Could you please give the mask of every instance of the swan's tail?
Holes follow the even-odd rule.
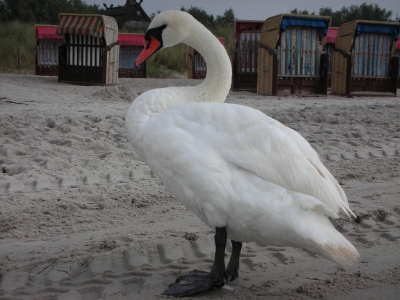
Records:
[[[332,226],[332,229],[323,228],[323,238],[308,237],[308,242],[302,243],[301,247],[313,252],[322,257],[337,263],[343,266],[349,266],[354,264],[360,256],[358,252],[352,244],[340,233]],[[321,232],[319,235],[321,236]]]
[[[300,246],[309,250],[325,258],[338,263],[344,266],[351,265],[361,256],[356,249],[332,224],[327,217],[338,218],[335,212],[331,210],[328,206],[319,202],[319,203],[311,197],[307,198],[303,195],[302,202],[298,201],[303,211],[298,214],[300,218],[295,229],[305,240],[300,242]]]
[[[329,220],[325,220],[328,222],[324,223],[320,222],[318,229],[308,234],[308,239],[312,239],[312,243],[308,243],[308,247],[304,247],[307,248],[320,256],[344,266],[348,266],[354,264],[360,256],[356,249],[341,233],[336,230]]]
[[[338,263],[342,265],[343,266],[348,266],[354,264],[360,256],[358,252],[350,242],[349,242],[345,239],[347,243],[347,245],[330,244],[326,244],[322,245],[322,247],[325,251],[324,255],[323,256],[328,259]]]

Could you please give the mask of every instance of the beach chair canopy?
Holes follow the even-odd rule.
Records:
[[[261,29],[261,27],[264,21],[260,20],[235,20],[234,25],[235,36],[237,39],[240,33],[240,32],[249,30],[252,31],[256,31],[254,30],[260,31]],[[256,29],[258,25],[258,30]]]
[[[393,22],[383,22],[363,20],[356,20],[358,21],[349,22],[342,25],[339,30],[337,36],[336,44],[336,48],[342,51],[347,52],[351,51],[352,46],[356,39],[358,37],[363,34],[374,34],[384,36],[388,36],[392,37],[397,42],[400,31],[400,24]]]
[[[397,41],[399,39],[400,25],[393,23],[393,25],[385,24],[364,23],[360,22],[359,24],[358,22],[355,32],[355,37],[356,37],[363,33],[370,33],[385,34],[392,35],[393,39]]]
[[[57,25],[35,25],[36,42],[35,57],[35,75],[46,76],[58,76],[59,51],[59,47],[64,43],[64,37],[56,34],[57,29]]]
[[[298,27],[305,27],[320,28],[322,31],[323,35],[327,36],[327,32],[330,24],[330,19],[328,18],[305,18],[301,16],[297,17],[298,16],[283,16],[280,26],[280,33],[282,33],[287,29],[285,28],[289,26]]]
[[[145,42],[143,34],[138,34],[120,33],[118,37],[118,41],[120,46],[136,46],[143,47]]]
[[[63,36],[57,35],[56,33],[57,29],[57,25],[36,25],[36,41],[41,40],[48,39],[63,40]]]
[[[62,13],[58,15],[60,20],[57,30],[57,34],[60,35],[70,34],[79,35],[89,36],[97,38],[105,38],[106,44],[108,46],[118,41],[118,28],[116,20],[114,18],[102,15],[92,15],[70,14],[66,14]]]
[[[331,21],[331,17],[327,16],[303,15],[285,14],[281,14],[268,18],[264,23],[261,30],[262,36],[261,43],[271,49],[275,49],[278,45],[278,41],[282,35],[290,35],[286,32],[287,27],[293,28],[297,28],[297,30],[308,30],[310,29],[316,32],[318,31],[322,33],[321,45],[324,45],[326,41],[326,37]]]
[[[326,37],[326,43],[333,44],[335,44],[337,36],[337,35],[339,28],[335,27],[330,27],[328,30]]]
[[[336,41],[337,35],[339,28],[337,27],[330,27],[328,30],[326,37],[326,41],[325,50],[329,55],[328,64],[328,71],[329,75],[328,82],[328,87],[332,86],[331,85],[331,76],[333,65],[333,53]]]
[[[119,77],[145,77],[145,63],[136,68],[134,65],[135,62],[145,45],[144,34],[138,33],[120,33],[118,37],[119,47],[120,45],[119,70]]]

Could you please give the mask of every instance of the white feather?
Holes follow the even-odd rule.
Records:
[[[239,105],[223,103],[230,87],[231,77],[231,66],[225,50],[214,36],[188,14],[181,12],[168,12],[158,15],[153,21],[150,28],[167,24],[162,39],[168,39],[167,45],[183,42],[197,49],[204,57],[207,63],[207,77],[203,83],[194,87],[155,89],[142,94],[131,104],[126,117],[126,124],[128,137],[134,148],[175,196],[211,228],[226,226],[229,238],[242,242],[256,241],[266,245],[301,247],[342,264],[352,264],[359,256],[357,251],[332,225],[327,217],[337,217],[340,208],[347,214],[351,212],[345,194],[331,173],[326,169],[309,143],[298,133],[257,110]]]

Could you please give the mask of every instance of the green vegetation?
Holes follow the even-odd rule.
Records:
[[[370,4],[364,3],[360,5],[351,5],[349,8],[343,7],[339,10],[334,12],[331,8],[325,7],[320,8],[319,15],[325,15],[332,17],[332,26],[338,27],[342,24],[348,22],[356,20],[364,20],[387,21],[391,21],[392,11],[386,11],[386,9],[382,9],[376,4]]]
[[[156,63],[148,61],[147,63],[146,70],[146,74],[147,78],[159,78],[163,79],[172,78],[174,74],[174,73],[178,73],[170,69],[166,69],[165,67],[158,65]]]
[[[59,12],[70,13],[102,14],[105,10],[99,8],[99,5],[88,5],[82,0],[0,0],[0,23],[15,21],[18,21],[26,23],[47,24],[58,25],[58,16]]]
[[[291,9],[290,13],[293,14],[311,15],[315,15],[315,13],[314,12],[310,13],[308,10],[299,10],[296,8],[292,10]]]
[[[34,25],[32,24],[22,23],[18,21],[14,21],[7,23],[0,23],[0,34],[1,38],[0,49],[0,72],[5,73],[34,73],[35,60],[34,56],[35,46],[35,38]],[[18,49],[20,49],[21,65],[21,69],[18,69]]]
[[[99,9],[98,5],[88,5],[82,0],[0,0],[0,34],[1,38],[0,49],[0,72],[15,73],[34,73],[35,63],[35,48],[36,44],[35,37],[34,24],[58,24],[58,15],[60,12],[73,13],[101,13],[105,10]],[[18,48],[20,52],[20,70],[18,67]]]
[[[332,22],[331,26],[336,27],[340,27],[344,23],[345,23],[357,20],[364,20],[387,21],[394,21],[391,19],[392,11],[380,8],[378,4],[368,4],[365,2],[360,5],[352,5],[348,7],[343,6],[340,10],[334,11],[329,7],[321,7],[319,11],[318,15],[325,16],[332,16]],[[302,10],[294,9],[289,13],[298,14],[315,15],[315,12],[310,13],[306,10]]]
[[[173,74],[172,70],[181,74],[185,72],[187,68],[186,64],[186,60],[187,46],[182,44],[181,44],[174,47],[161,50],[149,59],[147,65],[148,77],[165,78],[161,75],[165,76],[165,70],[171,70],[170,76]],[[153,70],[159,69],[161,73],[159,77],[156,73],[149,72],[153,67]],[[159,68],[156,66],[162,66],[165,68]]]
[[[182,11],[186,11],[189,13],[210,30],[216,37],[225,39],[225,48],[230,56],[230,49],[232,49],[233,41],[233,28],[235,17],[235,15],[232,8],[225,10],[222,16],[218,16],[214,17],[213,15],[208,15],[204,10],[197,7],[191,6],[189,9],[181,8]]]
[[[204,9],[196,7],[191,6],[188,10],[184,8],[186,7],[182,6],[181,11],[185,11],[189,13],[201,23],[209,29],[212,30],[213,28],[220,27],[220,26],[224,27],[228,26],[229,27],[233,26],[235,17],[234,13],[232,8],[225,10],[224,14],[222,16],[218,16],[214,17],[213,15],[207,13]]]

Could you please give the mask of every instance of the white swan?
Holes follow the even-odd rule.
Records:
[[[173,87],[150,90],[137,97],[128,110],[126,118],[127,135],[135,150],[176,197],[205,223],[216,231],[216,253],[211,275],[196,270],[178,279],[181,283],[172,284],[164,293],[175,296],[189,295],[216,286],[222,286],[224,277],[229,281],[238,277],[239,259],[242,242],[255,241],[264,245],[300,247],[343,265],[350,265],[360,256],[351,243],[334,228],[327,217],[336,218],[340,208],[347,214],[352,214],[345,194],[333,176],[320,161],[318,155],[301,135],[257,110],[245,106],[223,103],[230,88],[231,80],[231,67],[228,55],[218,40],[202,25],[186,12],[168,11],[155,16],[145,35],[147,45],[137,60],[138,65],[160,49],[173,46],[182,42],[198,50],[203,56],[207,64],[207,76],[200,85],[192,87]],[[225,246],[227,237],[232,240],[233,252],[226,271],[224,261]]]

